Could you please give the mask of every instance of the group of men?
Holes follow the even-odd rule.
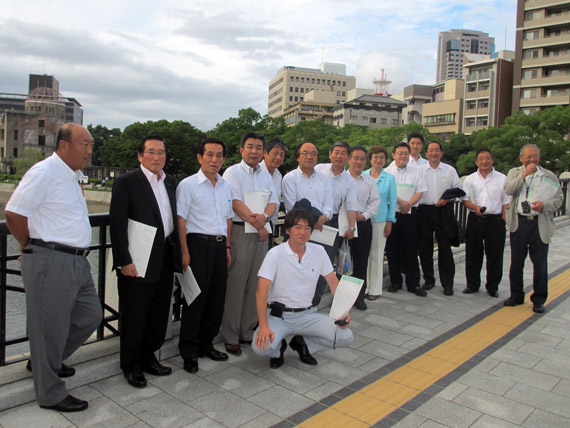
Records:
[[[213,340],[221,329],[226,352],[240,356],[242,343],[249,343],[257,354],[269,357],[272,369],[282,366],[287,336],[293,336],[289,344],[304,364],[318,364],[312,353],[328,348],[348,346],[353,337],[347,326],[351,315],[336,321],[316,311],[326,283],[334,294],[339,282],[332,263],[343,238],[350,242],[354,264],[353,275],[365,281],[372,236],[371,222],[381,204],[375,179],[363,173],[367,160],[367,149],[337,142],[329,150],[330,164],[317,165],[319,150],[313,142],[299,143],[294,153],[300,167],[282,177],[278,169],[287,155],[287,147],[279,138],[266,143],[264,135],[250,131],[240,138],[241,162],[218,174],[226,160],[226,145],[220,140],[208,137],[200,143],[197,157],[201,170],[176,185],[173,178],[164,173],[168,146],[159,134],[144,137],[138,147],[139,169],[115,180],[110,210],[113,265],[118,277],[120,324],[120,366],[129,385],[143,389],[147,383],[144,373],[165,377],[173,370],[159,362],[154,354],[164,343],[170,311],[174,272],[186,272],[190,267],[201,292],[189,305],[184,301],[178,346],[187,372],[196,373],[201,356],[223,362],[229,355],[213,348]],[[88,131],[78,124],[65,124],[58,134],[55,154],[29,169],[6,207],[7,225],[21,247],[31,355],[35,390],[40,407],[68,412],[87,409],[88,403],[69,394],[61,378],[74,375],[74,369],[63,363],[97,328],[103,316],[87,259],[92,234],[80,181],[82,168],[88,166],[94,141]],[[489,150],[479,150],[476,159],[478,170],[464,181],[464,203],[471,211],[467,228],[467,294],[479,291],[483,251],[487,254],[487,291],[496,298],[501,275],[507,205],[512,251],[511,296],[504,304],[510,306],[524,303],[522,269],[528,249],[535,267],[533,303],[535,312],[543,312],[547,294],[547,250],[553,231],[552,216],[563,200],[556,176],[538,165],[540,158],[538,147],[527,144],[521,151],[522,167],[511,170],[507,178],[493,169],[493,156]],[[406,143],[399,143],[393,149],[394,163],[385,170],[395,176],[398,188],[398,213],[386,246],[392,293],[402,287],[404,273],[408,290],[422,297],[435,283],[433,268],[433,235],[438,241],[440,279],[446,296],[453,293],[454,264],[450,244],[453,240],[446,217],[451,209],[446,191],[461,187],[455,169],[441,162],[443,150],[437,141],[427,144],[427,162],[420,157],[424,137],[413,133]],[[141,224],[154,230],[146,272],[138,272],[130,247]],[[321,230],[325,224],[337,227],[340,215],[345,215],[349,228],[331,246],[308,243],[314,229]],[[270,249],[281,196],[287,212],[284,224],[287,242]],[[363,285],[354,306],[365,311]],[[419,285],[418,247],[425,284]]]

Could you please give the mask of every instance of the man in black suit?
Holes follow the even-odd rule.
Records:
[[[166,159],[166,145],[160,135],[151,135],[143,138],[138,148],[138,158],[141,164],[138,170],[120,177],[114,182],[110,211],[110,228],[114,261],[113,268],[117,269],[121,336],[120,351],[120,366],[129,384],[138,388],[145,388],[146,381],[143,371],[158,376],[169,375],[173,369],[160,364],[154,354],[164,342],[168,321],[173,283],[173,270],[180,271],[180,245],[177,223],[175,187],[174,179],[163,172]],[[128,220],[132,220],[157,228],[146,272],[138,272],[129,252]]]

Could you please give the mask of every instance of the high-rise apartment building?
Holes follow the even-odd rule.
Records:
[[[307,93],[313,90],[317,90],[334,91],[336,104],[339,104],[347,100],[347,92],[356,87],[356,78],[353,76],[346,76],[346,64],[330,63],[321,63],[320,69],[303,68],[291,66],[285,66],[278,70],[277,75],[269,82],[268,107],[268,115],[272,117],[279,117],[284,115],[286,109],[291,106],[303,101]]]
[[[541,109],[558,105],[570,105],[570,1],[550,0],[518,0],[517,15],[512,109],[513,113],[520,110],[529,114]]]
[[[471,53],[488,55],[495,52],[494,38],[483,32],[460,29],[460,30],[453,29],[446,32],[440,32],[438,39],[437,70],[436,79],[436,83],[451,79],[463,79],[463,71],[464,53]]]

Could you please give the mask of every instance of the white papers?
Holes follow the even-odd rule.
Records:
[[[341,206],[339,210],[338,221],[338,230],[339,236],[344,236],[344,235],[349,228],[350,226],[348,221],[348,217],[347,210],[343,207],[345,206]],[[358,232],[356,228],[354,231],[354,238],[358,238]]]
[[[411,184],[398,183],[397,186],[397,197],[406,201],[409,201],[415,193],[415,185]],[[397,211],[400,212],[400,208],[398,203]],[[411,213],[411,209],[408,213],[408,214]]]
[[[130,255],[139,275],[144,278],[145,277],[147,268],[157,229],[156,227],[151,226],[129,219],[127,232],[129,244],[128,249]]]
[[[244,192],[244,202],[246,206],[250,209],[252,213],[257,214],[264,214],[266,206],[267,206],[271,192],[266,190],[261,191],[248,191]],[[258,230],[249,223],[245,221],[245,233],[258,233]],[[266,223],[265,226],[266,230],[270,233],[272,232],[269,223]]]
[[[364,280],[349,276],[343,275],[341,278],[335,293],[329,316],[334,319],[344,319],[347,315],[352,307],[358,296],[361,288],[364,282]]]
[[[197,283],[190,267],[188,267],[184,273],[176,273],[176,276],[181,286],[182,292],[188,306],[190,305],[201,292],[198,283]]]
[[[328,245],[333,247],[338,231],[338,229],[325,225],[323,225],[322,231],[314,229],[311,234],[310,241]]]
[[[560,187],[560,185],[554,181],[546,177],[541,180],[541,183],[535,195],[531,195],[533,196],[532,200],[529,193],[529,200],[532,202],[537,201],[541,201],[545,202],[548,201],[554,197]]]

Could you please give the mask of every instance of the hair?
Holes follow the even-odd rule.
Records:
[[[144,153],[146,141],[151,140],[156,140],[161,141],[164,145],[166,151],[166,143],[161,135],[156,134],[152,134],[142,138],[138,146],[138,153],[142,155]]]
[[[241,136],[240,143],[240,147],[244,147],[247,140],[251,138],[261,140],[263,144],[263,148],[265,149],[266,141],[265,136],[262,134],[254,131],[250,131],[245,133]]]
[[[268,153],[275,148],[280,148],[284,151],[286,156],[288,153],[288,149],[282,139],[278,138],[272,138],[266,145],[266,152]]]
[[[72,125],[68,124],[64,124],[57,132],[55,150],[57,151],[59,148],[59,143],[61,140],[69,142],[71,142],[72,136]]]
[[[205,145],[208,144],[218,144],[222,146],[222,151],[224,159],[226,156],[226,147],[223,141],[220,140],[214,137],[207,137],[202,140],[199,145],[198,152],[199,155],[202,156],[204,155]]]
[[[409,134],[407,138],[407,143],[408,143],[414,138],[419,138],[421,141],[423,145],[424,142],[424,138],[422,134],[418,132],[414,132],[410,134]]]
[[[399,142],[401,143],[397,143],[393,148],[393,153],[395,153],[398,148],[402,147],[407,148],[409,152],[411,152],[410,145],[408,143],[404,142]]]
[[[352,149],[348,143],[343,141],[337,141],[332,144],[330,149],[329,152],[331,154],[335,147],[341,147],[346,149],[347,150],[347,154],[350,156]]]
[[[369,159],[372,159],[372,157],[374,154],[383,153],[387,161],[388,157],[388,152],[385,147],[380,145],[376,145],[371,148],[368,153]]]
[[[530,143],[522,146],[519,153],[519,156],[522,156],[523,153],[526,148],[530,148],[538,150],[538,151],[540,155],[540,149],[536,144],[532,144]]]
[[[351,159],[353,151],[363,151],[365,154],[365,158],[368,153],[368,151],[365,147],[361,145],[357,145],[352,147],[352,151],[350,153],[349,151],[349,156]]]
[[[441,143],[437,141],[430,141],[427,145],[426,150],[428,146],[429,147],[430,144],[437,144],[442,152],[443,152],[443,147]]]
[[[306,220],[312,230],[314,229],[315,221],[312,215],[307,211],[303,209],[293,208],[286,216],[284,222],[284,226],[286,230],[291,228],[301,220]]]
[[[295,149],[295,154],[296,158],[299,158],[301,148],[304,144],[309,143],[313,145],[314,145],[317,150],[317,153],[319,153],[318,146],[317,148],[316,144],[309,141],[305,141],[297,145]]]
[[[475,158],[477,161],[479,154],[484,153],[488,153],[490,154],[492,159],[494,159],[493,153],[492,153],[490,149],[486,148],[482,148],[478,150],[477,149]]]

